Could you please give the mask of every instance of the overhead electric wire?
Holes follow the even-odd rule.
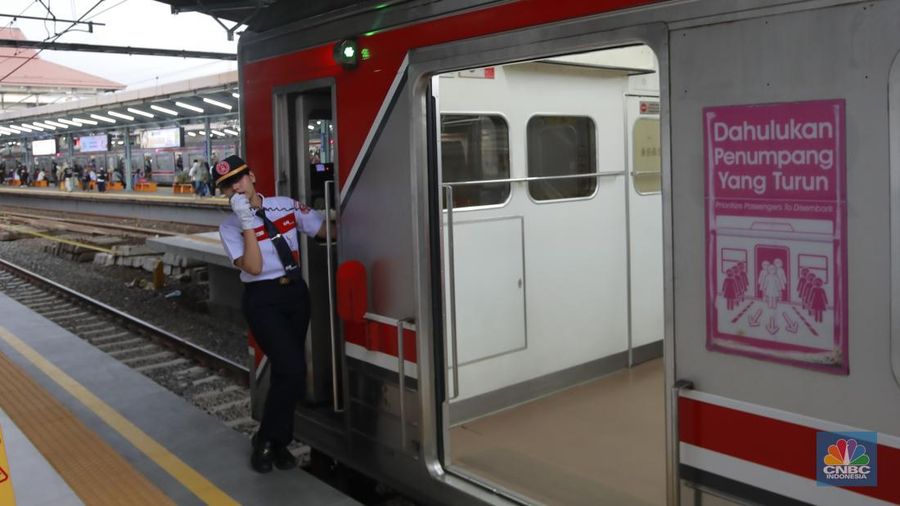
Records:
[[[7,29],[12,28],[12,26],[15,22],[18,16],[22,15],[30,9],[38,1],[36,0],[26,6],[21,12],[10,20],[3,28],[3,30]],[[13,55],[7,57],[0,61],[1,64],[8,60],[18,55],[19,53],[19,49],[16,49],[13,53]]]
[[[52,37],[46,38],[43,42],[54,42],[63,35],[68,32],[95,9],[106,0],[98,0],[96,4],[89,9],[80,17],[68,27],[61,32]],[[44,49],[43,48],[38,50],[32,55],[19,65],[2,77],[0,77],[0,83],[1,83],[29,62],[38,56]]]
[[[105,13],[114,8],[119,6],[128,1],[129,0],[122,0],[117,3],[101,11],[94,14],[88,18],[85,19],[85,21],[89,21],[104,13]]]

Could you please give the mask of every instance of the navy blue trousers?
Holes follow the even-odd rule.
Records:
[[[259,430],[259,439],[271,441],[275,446],[285,446],[292,441],[294,414],[297,402],[304,395],[306,374],[305,342],[310,316],[310,301],[308,287],[302,279],[287,285],[281,285],[276,281],[246,283],[242,302],[244,315],[257,342],[268,357],[271,372],[269,389]]]

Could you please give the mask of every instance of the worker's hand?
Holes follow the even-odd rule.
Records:
[[[230,199],[230,204],[233,211],[238,218],[241,224],[242,230],[250,230],[254,229],[254,218],[255,214],[251,208],[250,202],[246,196],[239,193],[234,193]]]

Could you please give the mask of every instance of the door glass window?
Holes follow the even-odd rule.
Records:
[[[660,176],[661,168],[660,122],[658,118],[641,118],[636,120],[633,129],[633,184],[637,193],[644,194],[657,193],[661,191],[661,180]]]
[[[581,174],[592,174],[596,172],[595,133],[594,121],[587,117],[565,116],[535,116],[528,121],[527,128],[528,154],[528,177],[539,177],[571,176]],[[535,200],[542,201],[586,197],[594,193],[598,181],[593,177],[582,178],[563,178],[529,182],[529,193]]]
[[[334,125],[331,120],[323,119],[317,119],[308,121],[307,128],[309,131],[309,140],[308,151],[310,164],[325,164],[334,162],[335,138]]]
[[[472,182],[490,180],[504,180],[510,177],[508,124],[500,115],[474,115],[446,114],[441,116],[441,160],[444,183]],[[510,192],[510,183],[490,183],[453,185],[454,208],[500,204],[508,199]]]

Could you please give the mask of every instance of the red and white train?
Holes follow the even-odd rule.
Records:
[[[900,2],[833,0],[529,0],[511,1],[446,0],[354,4],[286,24],[243,34],[239,53],[244,152],[263,192],[288,195],[337,212],[330,243],[307,242],[301,255],[313,297],[307,401],[297,412],[297,436],[325,455],[430,504],[497,503],[600,504],[758,503],[869,504],[900,502],[900,265],[900,158],[900,30]],[[254,388],[265,389],[265,358],[254,356]]]

